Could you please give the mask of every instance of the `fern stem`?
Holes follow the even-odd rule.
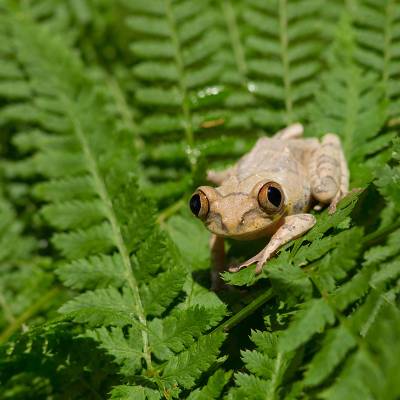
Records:
[[[376,231],[369,234],[365,236],[362,242],[364,248],[368,248],[381,242],[386,239],[387,236],[391,233],[392,233],[398,229],[400,229],[400,220],[385,228]]]
[[[106,186],[98,170],[95,158],[92,154],[91,150],[78,120],[71,113],[70,117],[73,124],[76,135],[81,145],[87,162],[88,168],[93,177],[95,187],[99,196],[106,206],[106,214],[107,218],[110,223],[116,246],[122,258],[126,279],[131,290],[136,304],[136,312],[140,323],[147,328],[147,322],[146,317],[140,296],[138,284],[132,270],[132,266],[127,247],[125,245],[111,199],[107,191]],[[142,329],[143,352],[147,367],[147,369],[152,370],[151,352],[150,349],[147,329]],[[70,107],[69,109],[73,109],[73,104],[69,103]]]
[[[230,40],[234,54],[235,61],[243,82],[246,88],[248,84],[247,80],[247,76],[248,70],[245,55],[241,41],[236,17],[234,9],[230,0],[226,0],[221,3],[223,12],[228,30]]]
[[[179,38],[177,33],[176,24],[175,18],[173,13],[171,4],[171,0],[165,0],[165,7],[167,19],[169,24],[170,32],[175,54],[175,61],[177,66],[179,79],[178,77],[179,88],[181,93],[182,99],[182,109],[185,122],[185,133],[188,144],[191,148],[194,144],[194,137],[190,109],[189,101],[187,93],[187,88],[185,82],[185,73],[184,66]]]
[[[272,400],[276,398],[275,394],[277,393],[280,381],[279,379],[281,372],[280,370],[282,366],[283,362],[283,354],[282,352],[278,352],[274,365],[274,368],[272,372],[269,388],[269,393],[267,398],[268,400]]]
[[[237,313],[218,326],[213,332],[221,331],[225,332],[229,331],[235,326],[250,315],[262,305],[273,297],[273,293],[272,289],[268,289],[266,292],[259,296],[246,306]]]
[[[37,301],[33,304],[14,320],[14,322],[7,327],[0,335],[0,345],[4,344],[12,335],[20,329],[22,325],[36,314],[43,308],[50,303],[53,298],[61,291],[60,287],[54,287],[46,293]]]
[[[279,16],[280,38],[281,49],[283,69],[283,76],[285,95],[285,106],[287,114],[287,122],[288,124],[292,122],[292,109],[293,107],[291,93],[291,85],[289,73],[288,45],[287,18],[287,0],[279,0]]]

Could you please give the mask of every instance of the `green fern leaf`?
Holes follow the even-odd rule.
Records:
[[[252,399],[262,399],[266,397],[273,398],[278,396],[284,383],[285,376],[293,358],[293,353],[283,353],[279,350],[280,336],[279,332],[270,333],[270,332],[253,331],[251,335],[251,339],[256,345],[258,349],[251,351],[242,351],[242,358],[245,363],[247,368],[252,374],[247,374],[239,372],[235,374],[235,381],[237,386],[229,392],[228,398],[233,399],[247,398]]]
[[[399,36],[400,28],[399,18],[400,14],[399,9],[399,5],[397,0],[387,0],[383,1],[373,0],[366,1],[361,1],[354,13],[353,22],[356,28],[356,37],[358,48],[356,54],[357,61],[362,65],[377,72],[384,83],[388,99],[390,99],[390,103],[389,111],[391,116],[398,116],[398,108],[400,92],[397,87],[390,82],[397,78],[398,64],[400,60],[400,54],[399,50],[400,46]]]
[[[182,289],[186,278],[183,269],[178,267],[159,274],[151,280],[149,285],[141,287],[141,295],[143,303],[143,306],[147,315],[160,316],[176,297]]]
[[[322,82],[322,86],[316,97],[316,101],[310,112],[310,118],[313,122],[315,134],[319,136],[329,132],[336,133],[341,137],[344,149],[349,165],[351,178],[357,186],[371,180],[373,164],[362,171],[362,175],[356,176],[361,173],[357,166],[361,162],[365,162],[370,153],[371,140],[377,135],[386,118],[386,105],[383,88],[380,84],[375,74],[367,74],[355,64],[354,58],[356,49],[354,41],[354,35],[348,20],[344,18],[341,28],[338,32],[335,44],[331,54],[331,67]],[[381,145],[381,149],[387,146],[387,142],[374,142],[375,153],[378,149],[378,143]]]
[[[122,294],[117,290],[113,288],[99,289],[93,291],[88,291],[76,297],[65,304],[61,307],[60,312],[69,314],[76,322],[88,323],[90,326],[109,325],[122,325],[131,324],[136,315],[135,310],[137,306],[131,294],[126,289]]]
[[[73,55],[57,39],[28,22],[11,17],[8,25],[17,44],[16,56],[26,75],[36,88],[42,86],[31,99],[34,111],[24,119],[23,129],[14,141],[23,153],[28,151],[28,159],[10,168],[19,169],[28,177],[43,181],[36,186],[35,195],[50,202],[44,206],[42,214],[59,231],[52,236],[52,242],[61,255],[61,262],[57,272],[66,285],[81,290],[58,310],[72,320],[85,325],[85,336],[94,339],[99,349],[112,355],[119,372],[132,380],[138,373],[145,380],[145,376],[154,376],[156,370],[162,378],[141,381],[142,388],[126,389],[130,393],[152,393],[153,387],[163,394],[167,385],[173,396],[180,392],[182,387],[193,387],[202,373],[217,360],[220,346],[225,336],[221,334],[204,335],[206,331],[216,325],[226,312],[214,294],[200,295],[194,294],[185,301],[186,293],[197,286],[191,282],[191,289],[184,286],[189,279],[186,269],[182,268],[176,248],[164,233],[160,232],[156,224],[153,204],[138,191],[134,171],[137,165],[129,130],[117,128],[105,88],[85,77],[85,71]],[[156,320],[167,328],[175,326],[175,331],[170,333],[170,344],[150,333],[150,328],[156,327]],[[188,310],[197,310],[196,305],[204,307],[205,317],[192,328],[189,324],[195,319]],[[152,340],[156,351],[169,360],[163,364],[153,355]],[[181,321],[175,318],[187,315]],[[54,105],[47,98],[54,98]],[[47,47],[40,45],[45,40]]]
[[[329,330],[325,337],[320,350],[309,365],[305,377],[304,384],[313,386],[319,384],[323,381],[331,374],[336,366],[342,361],[345,356],[356,344],[354,336],[350,333],[349,333],[345,327],[339,327],[336,329]]]
[[[91,289],[102,288],[110,286],[118,288],[122,287],[124,283],[124,269],[123,262],[119,254],[114,254],[110,256],[102,254],[101,255],[90,257],[86,259],[79,259],[58,267],[57,272],[58,275],[65,285],[74,289]]]
[[[200,376],[202,372],[208,369],[214,361],[225,336],[223,333],[219,332],[200,337],[198,341],[193,344],[189,349],[170,359],[166,365],[161,379],[166,387],[169,388],[175,384],[179,384],[186,388],[190,388],[194,386],[196,378]]]
[[[105,219],[105,211],[103,205],[100,201],[90,200],[92,201],[78,201],[76,200],[67,202],[51,204],[44,207],[41,209],[43,215],[50,224],[62,230],[78,228],[84,228],[100,222]]]
[[[280,349],[283,351],[288,352],[293,350],[310,339],[312,335],[323,331],[326,325],[332,325],[335,320],[334,312],[325,302],[323,299],[312,299],[302,305],[301,309],[296,313],[293,321],[289,329],[286,330],[282,335],[280,343]]]
[[[157,400],[161,399],[161,394],[156,390],[141,386],[135,386],[121,385],[113,388],[111,395],[111,400]]]
[[[231,372],[224,372],[223,370],[219,370],[212,375],[209,379],[207,383],[203,388],[192,391],[189,396],[187,400],[216,400],[221,398],[222,392],[225,386],[228,382],[232,374]]]
[[[377,176],[376,184],[382,194],[387,200],[392,202],[393,204],[398,205],[400,200],[400,192],[398,183],[400,179],[400,167],[399,163],[400,159],[400,142],[398,138],[396,138],[392,150],[392,158],[394,163],[395,163],[393,167],[387,165],[382,168]]]
[[[122,366],[121,373],[129,376],[134,375],[140,370],[143,357],[142,351],[143,347],[142,339],[140,330],[136,328],[129,328],[128,335],[125,336],[123,330],[118,327],[111,328],[108,331],[104,326],[95,330],[86,332],[86,336],[91,338],[100,343],[100,347],[106,351],[109,354],[114,357],[116,362]]]
[[[179,310],[173,315],[167,317],[163,320],[155,319],[149,323],[150,334],[150,338],[155,355],[162,360],[171,358],[173,354],[181,351],[193,343],[194,339],[198,337],[211,326],[216,323],[210,323],[210,310],[204,307],[194,306],[183,310]]]
[[[112,231],[110,225],[106,222],[101,223],[103,224],[92,226],[85,230],[79,229],[81,230],[74,231],[67,233],[58,233],[54,235],[52,240],[54,244],[62,253],[65,257],[72,259],[76,259],[97,253],[103,250],[110,250],[113,248],[114,244]]]

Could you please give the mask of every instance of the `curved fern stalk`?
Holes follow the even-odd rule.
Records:
[[[366,72],[357,65],[355,59],[357,48],[354,41],[354,33],[351,27],[349,17],[344,17],[337,33],[337,37],[330,54],[330,69],[323,75],[321,86],[316,95],[316,99],[309,112],[314,134],[320,136],[328,132],[334,132],[341,137],[344,149],[350,168],[350,176],[354,185],[359,185],[371,180],[374,168],[380,162],[379,158],[371,157],[389,145],[394,133],[378,135],[387,118],[387,104],[384,94],[384,90],[376,74]],[[367,167],[362,169],[357,167],[362,163]]]
[[[31,118],[24,118],[24,125],[36,126],[39,132],[16,134],[15,143],[21,149],[36,150],[32,157],[22,163],[19,173],[42,176],[46,181],[38,184],[35,189],[36,196],[49,202],[42,209],[41,214],[58,232],[53,235],[52,242],[59,251],[62,258],[57,272],[65,285],[83,292],[61,307],[60,311],[77,322],[87,324],[86,336],[97,341],[100,347],[110,354],[120,366],[120,372],[137,384],[126,391],[151,391],[154,397],[176,398],[182,390],[194,387],[200,374],[216,362],[220,346],[225,336],[220,333],[202,335],[219,321],[225,313],[225,309],[213,294],[192,298],[190,302],[179,303],[178,296],[186,291],[184,284],[187,278],[187,273],[168,238],[156,228],[154,209],[138,190],[133,176],[137,165],[130,132],[125,129],[118,130],[108,111],[109,103],[95,86],[85,78],[82,66],[59,41],[26,22],[11,18],[7,22],[11,33],[8,38],[14,44],[18,62],[28,79],[20,82],[31,91],[32,99],[23,104],[31,109]],[[13,106],[13,117],[18,121],[21,103],[16,102],[4,108],[6,115]],[[49,125],[46,121],[55,116],[63,124]]]
[[[364,67],[377,72],[384,84],[386,93],[389,103],[389,111],[390,117],[396,119],[399,117],[400,100],[400,89],[396,81],[399,79],[400,63],[400,2],[397,0],[386,0],[382,1],[374,0],[361,0],[357,2],[354,12],[352,13],[355,30],[355,36],[358,48],[355,55],[358,62]]]

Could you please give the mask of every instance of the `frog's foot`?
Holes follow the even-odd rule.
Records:
[[[314,226],[316,220],[314,216],[310,214],[298,214],[294,215],[284,217],[284,222],[272,237],[266,247],[253,257],[241,264],[229,268],[229,272],[237,272],[257,262],[255,273],[258,274],[262,271],[264,265],[268,259],[275,255],[279,248],[288,242],[302,235]]]
[[[242,263],[238,265],[232,266],[228,268],[229,272],[237,272],[243,269],[248,267],[253,264],[257,263],[256,270],[256,274],[259,274],[262,270],[263,266],[267,260],[268,258],[268,253],[266,252],[266,248],[265,248],[253,257]]]

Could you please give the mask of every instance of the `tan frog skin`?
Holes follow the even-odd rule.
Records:
[[[213,286],[216,290],[220,285],[219,273],[224,270],[224,238],[231,238],[241,240],[250,240],[263,237],[271,239],[258,254],[239,265],[229,267],[229,271],[235,272],[256,262],[256,272],[259,273],[268,259],[273,256],[282,245],[304,234],[315,225],[315,217],[311,214],[307,213],[314,204],[318,203],[316,208],[320,208],[324,204],[329,204],[329,212],[333,213],[339,200],[348,192],[349,173],[339,137],[333,134],[327,134],[320,140],[313,138],[302,138],[303,126],[298,123],[281,130],[270,138],[266,137],[259,139],[251,151],[242,157],[233,167],[221,172],[208,172],[208,179],[218,187],[202,186],[198,188],[191,198],[190,206],[193,213],[201,219],[209,231],[213,234],[210,241],[212,260],[214,265],[213,278]]]

